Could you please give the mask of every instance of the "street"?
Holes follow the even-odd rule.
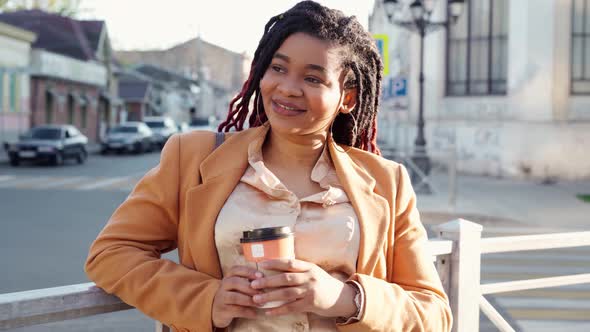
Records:
[[[28,164],[15,168],[0,162],[0,209],[2,213],[0,239],[0,265],[2,269],[0,276],[0,293],[5,293],[88,282],[83,270],[83,266],[89,246],[114,210],[126,197],[139,178],[159,162],[159,152],[140,155],[91,155],[83,166],[71,161],[61,167]],[[153,322],[135,310],[19,329],[13,331],[108,331],[123,329],[131,331],[142,331],[153,328]]]

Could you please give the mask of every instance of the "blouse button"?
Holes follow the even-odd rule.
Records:
[[[298,332],[306,331],[305,330],[305,324],[301,322],[298,322],[294,324],[294,330]]]

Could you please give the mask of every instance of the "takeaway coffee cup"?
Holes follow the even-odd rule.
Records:
[[[267,260],[283,258],[295,258],[294,247],[294,235],[290,227],[286,226],[277,227],[262,228],[244,231],[243,236],[240,241],[246,261],[253,263],[258,267],[258,263]],[[285,303],[282,301],[273,301],[265,304],[262,308],[275,308]],[[281,272],[258,269],[266,276],[277,274]]]

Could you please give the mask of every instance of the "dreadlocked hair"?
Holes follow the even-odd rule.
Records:
[[[337,143],[351,146],[380,155],[376,140],[377,134],[377,119],[383,67],[378,50],[371,36],[353,16],[347,17],[340,11],[327,8],[313,1],[302,1],[284,13],[271,18],[265,26],[263,35],[255,52],[248,78],[237,95],[230,103],[227,119],[219,125],[218,130],[228,132],[233,128],[238,131],[243,130],[247,119],[250,127],[256,127],[265,123],[267,118],[262,101],[259,84],[276,51],[287,37],[294,33],[301,32],[330,43],[340,49],[342,68],[348,72],[344,85],[345,89],[357,88],[357,102],[355,107],[349,114],[339,113],[336,117],[332,126],[332,136]],[[250,110],[252,96],[254,98],[252,110]]]

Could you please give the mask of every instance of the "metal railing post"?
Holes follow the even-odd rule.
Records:
[[[458,219],[438,226],[435,228],[438,233],[440,238],[453,241],[453,248],[450,258],[450,267],[449,290],[448,294],[453,315],[454,322],[452,332],[471,332],[479,330],[479,300],[481,295],[480,286],[481,242],[481,233],[483,228],[481,225],[462,219]]]

